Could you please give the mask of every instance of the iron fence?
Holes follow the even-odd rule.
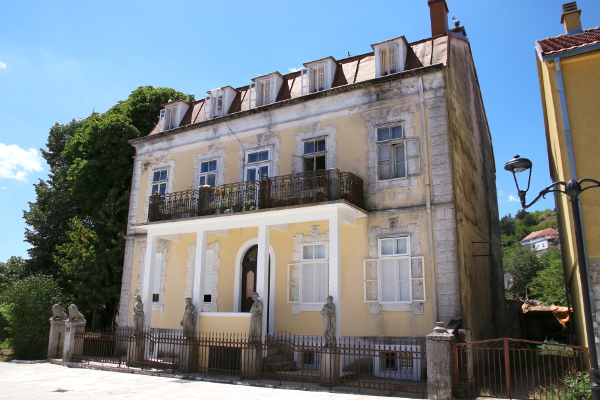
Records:
[[[586,348],[552,343],[529,341],[505,338],[486,341],[454,344],[454,395],[460,398],[477,397],[493,397],[515,399],[541,399],[545,400],[566,399],[587,399],[591,397],[588,374],[588,354]]]
[[[114,331],[76,333],[76,360],[108,364],[123,368],[133,368],[169,370],[192,374],[202,374],[216,376],[238,376],[245,379],[292,381],[317,384],[332,387],[350,387],[359,392],[368,389],[381,390],[391,393],[410,393],[414,396],[426,396],[426,370],[425,343],[423,338],[414,339],[391,337],[367,338],[343,338],[333,347],[326,347],[322,336],[301,336],[282,333],[271,335],[260,341],[249,341],[247,335],[231,334],[201,333],[193,338],[186,338],[180,330],[149,329],[137,332],[130,328]]]
[[[211,187],[207,186],[160,195],[154,195],[150,196],[148,218],[149,222],[209,215],[231,213],[297,205],[302,204],[311,204],[327,201],[343,199],[362,208],[364,201],[363,180],[352,173],[333,170],[322,170],[271,177],[251,181],[239,182]]]

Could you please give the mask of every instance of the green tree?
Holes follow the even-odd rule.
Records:
[[[514,281],[514,288],[518,295],[525,299],[526,294],[529,295],[528,291],[530,283],[539,271],[543,270],[544,266],[538,257],[537,254],[528,247],[518,244],[512,247],[503,249],[503,258],[504,272],[512,274]]]
[[[60,303],[62,298],[60,289],[54,280],[50,276],[39,275],[35,276],[29,276],[23,279],[18,279],[5,286],[0,294],[0,313],[8,323],[8,329],[13,350],[16,358],[30,359],[45,358],[48,339],[48,319],[51,315],[52,304]]]
[[[541,269],[530,283],[535,299],[547,305],[557,305],[566,306],[566,296],[562,258],[559,248],[551,248],[539,258],[544,266],[542,270]]]

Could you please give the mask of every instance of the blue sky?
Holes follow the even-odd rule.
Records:
[[[24,222],[21,211],[28,208],[27,201],[35,201],[34,183],[47,177],[48,168],[39,155],[52,125],[86,117],[93,111],[104,112],[139,86],[170,87],[201,99],[209,89],[228,85],[236,87],[248,84],[251,78],[275,71],[283,73],[304,63],[330,55],[339,58],[371,51],[370,44],[405,34],[409,43],[431,36],[427,0],[336,1],[308,0],[292,2],[235,0],[206,1],[181,0],[177,2],[129,0],[93,2],[59,0],[53,1],[23,0],[3,3],[0,19],[0,262],[13,255],[27,257],[28,244],[23,242]],[[500,214],[515,213],[520,209],[512,176],[503,170],[504,163],[517,153],[534,161],[532,193],[550,184],[534,48],[535,40],[565,33],[560,22],[561,4],[567,0],[447,0],[450,20],[454,15],[466,29],[471,44],[494,144]],[[600,26],[600,3],[596,0],[578,0],[583,28]],[[532,209],[554,208],[550,198],[535,205]]]

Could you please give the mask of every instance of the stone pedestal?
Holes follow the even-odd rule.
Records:
[[[86,322],[84,321],[68,321],[64,321],[65,330],[64,339],[64,345],[62,355],[62,362],[78,362],[83,350],[83,338],[75,338],[75,333],[84,333]]]
[[[58,358],[62,358],[65,338],[65,320],[51,318],[49,322],[50,322],[50,329],[48,345],[47,357],[50,359]]]
[[[242,369],[245,375],[251,375],[262,371],[262,346],[259,344],[254,345],[250,344],[248,348],[243,350],[242,361]]]
[[[335,353],[333,349],[324,349],[324,351],[319,354],[319,365],[321,384],[331,386],[339,384],[339,380],[341,375],[340,368],[340,353]]]
[[[181,346],[180,351],[180,362],[183,368],[185,368],[189,372],[194,372],[198,370],[199,362],[199,349],[197,343],[187,343],[187,342]]]
[[[434,328],[434,332],[426,336],[427,372],[427,390],[429,399],[440,400],[452,400],[452,375],[453,369],[452,346],[455,341],[455,336],[447,332],[442,322],[438,322],[436,327]]]
[[[138,366],[145,358],[145,342],[144,337],[141,333],[137,333],[130,337],[127,345],[127,351],[126,366]]]

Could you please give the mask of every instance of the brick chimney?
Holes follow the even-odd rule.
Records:
[[[448,17],[447,15],[449,11],[445,0],[428,0],[428,4],[430,8],[430,15],[431,23],[432,37],[435,36],[447,34],[448,30]]]
[[[577,5],[576,1],[562,4],[562,9],[561,22],[564,26],[566,33],[570,35],[578,34],[583,32],[580,18],[581,10],[577,9]]]

